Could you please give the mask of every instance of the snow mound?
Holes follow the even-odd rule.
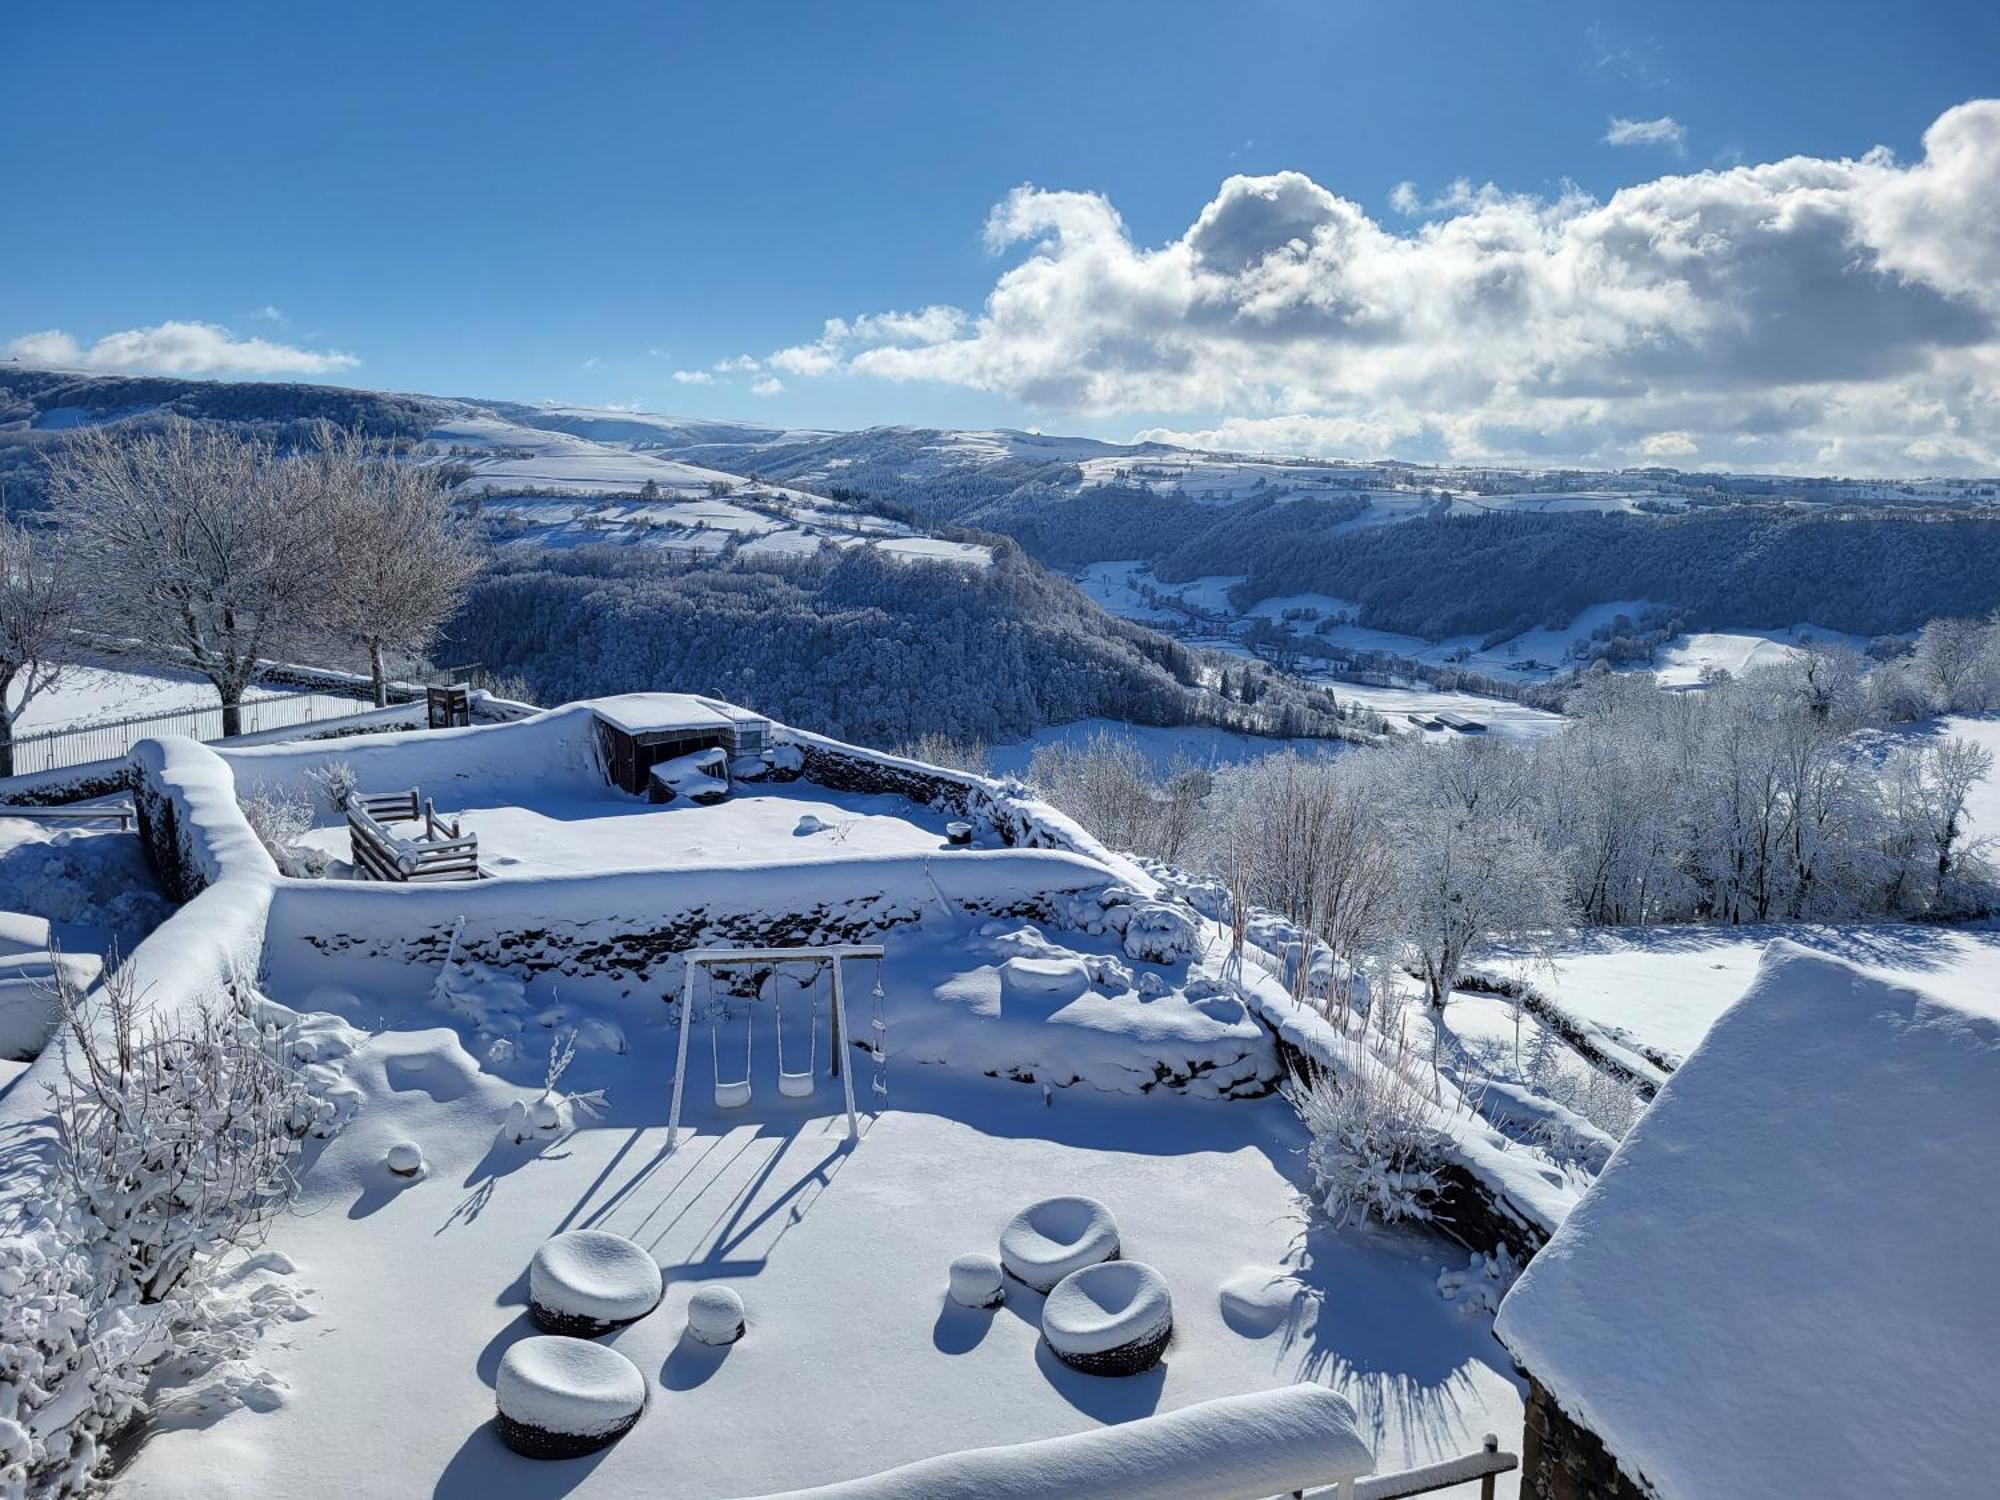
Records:
[[[1009,958],[1000,965],[1003,1010],[1010,1002],[1044,1012],[1053,1010],[1079,997],[1091,988],[1089,975],[1083,963],[1075,958],[1017,958]]]
[[[739,1293],[727,1286],[708,1286],[700,1289],[690,1298],[687,1315],[687,1333],[696,1341],[705,1345],[720,1346],[732,1343],[744,1336],[746,1324],[745,1306]]]
[[[659,1267],[647,1250],[627,1238],[602,1230],[577,1230],[555,1235],[536,1251],[530,1266],[530,1306],[535,1322],[550,1332],[591,1336],[647,1315],[657,1305],[664,1290]]]
[[[1252,1265],[1242,1267],[1223,1282],[1219,1290],[1219,1307],[1225,1323],[1234,1331],[1247,1338],[1264,1338],[1284,1327],[1293,1327],[1317,1314],[1317,1294],[1300,1279],[1282,1268]]]
[[[389,1172],[400,1178],[414,1179],[424,1174],[428,1166],[420,1147],[409,1141],[401,1141],[391,1145],[385,1153],[384,1164]]]
[[[631,1428],[647,1404],[646,1380],[631,1360],[614,1349],[581,1339],[538,1335],[513,1344],[501,1359],[495,1388],[501,1435],[510,1446],[530,1457],[570,1457],[600,1449]]]
[[[1172,1332],[1172,1299],[1164,1278],[1153,1268],[1140,1262],[1115,1260],[1088,1266],[1065,1277],[1050,1293],[1042,1311],[1041,1330],[1050,1347],[1063,1362],[1090,1374],[1135,1374],[1156,1365]]]
[[[1094,1198],[1065,1196],[1042,1200],[1021,1211],[1004,1228],[1000,1237],[1000,1257],[1007,1271],[1034,1291],[1048,1292],[1072,1272],[1117,1257],[1120,1246],[1118,1231],[1110,1210]]]
[[[996,1307],[1005,1301],[1005,1288],[1002,1267],[997,1258],[989,1254],[971,1253],[955,1258],[949,1269],[949,1294],[952,1301],[963,1307],[980,1309]]]
[[[1128,957],[1142,961],[1170,964],[1198,953],[1201,946],[1199,923],[1190,909],[1162,902],[1144,902],[1132,908],[1123,928],[1124,949]]]
[[[1039,1441],[975,1449],[934,1457],[876,1475],[762,1500],[1046,1500],[1053,1496],[1088,1496],[1092,1500],[1251,1500],[1349,1480],[1373,1471],[1374,1456],[1357,1431],[1355,1410],[1345,1398],[1324,1385],[1304,1384],[1207,1401],[1167,1413]]]

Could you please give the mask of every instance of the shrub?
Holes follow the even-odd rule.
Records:
[[[1350,1055],[1338,1069],[1322,1068],[1290,1089],[1290,1100],[1310,1135],[1307,1163],[1321,1207],[1337,1225],[1371,1217],[1385,1223],[1429,1219],[1443,1186],[1438,1170],[1445,1164],[1444,1138],[1436,1123],[1437,1108],[1424,1089],[1400,1066],[1393,1066],[1354,1044]]]

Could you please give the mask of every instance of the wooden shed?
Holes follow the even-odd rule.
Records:
[[[705,749],[721,747],[732,757],[760,755],[770,745],[770,720],[725,702],[687,694],[647,693],[596,701],[590,706],[598,722],[608,778],[616,786],[635,795],[647,795],[649,774],[653,766]]]

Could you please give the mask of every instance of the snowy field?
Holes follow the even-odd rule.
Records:
[[[1428,719],[1446,711],[1462,714],[1488,725],[1486,733],[1498,739],[1523,740],[1539,738],[1561,730],[1569,721],[1560,715],[1502,699],[1422,687],[1381,687],[1315,677],[1307,679],[1329,688],[1340,701],[1361,703],[1385,715],[1398,732],[1420,734],[1433,741],[1465,738],[1456,731],[1423,729],[1406,717],[1414,712]]]
[[[480,497],[484,512],[502,522],[502,538],[516,545],[564,548],[586,545],[644,545],[686,552],[715,552],[734,539],[754,554],[812,552],[822,545],[878,545],[890,556],[981,565],[991,561],[988,548],[922,536],[903,525],[806,491],[756,482],[681,461],[642,445],[649,428],[628,416],[613,422],[597,414],[573,411],[554,416],[575,430],[526,425],[481,409],[469,409],[426,434],[441,460],[464,464],[471,473],[456,485],[459,495]],[[650,484],[657,498],[591,500],[595,496],[632,495]],[[617,440],[599,440],[584,433],[619,433]]]
[[[28,735],[143,716],[215,709],[219,728],[219,702],[215,687],[205,678],[164,668],[98,661],[67,668],[55,689],[35,697],[17,727],[17,733]],[[351,696],[294,693],[284,688],[252,688],[252,697],[285,695],[296,722],[353,713],[364,706]]]
[[[1908,924],[1854,925],[1774,924],[1763,926],[1588,929],[1555,953],[1548,968],[1523,959],[1487,961],[1475,967],[1524,979],[1614,1044],[1630,1040],[1679,1059],[1691,1052],[1715,1021],[1747,989],[1767,945],[1778,938],[1859,964],[1873,974],[1910,985],[1967,1010],[2000,1016],[2000,929],[1958,929]]]
[[[1046,1105],[1040,1089],[911,1062],[910,1026],[965,963],[963,932],[944,927],[891,939],[887,969],[893,1103],[848,1150],[826,1079],[812,1101],[777,1099],[768,1038],[760,1042],[756,1102],[735,1115],[711,1109],[708,1047],[698,1045],[689,1075],[695,1136],[667,1155],[663,1124],[671,1062],[663,1026],[628,1026],[630,1053],[587,1055],[573,1086],[610,1088],[611,1113],[541,1152],[494,1144],[494,1128],[522,1089],[479,1069],[438,1013],[407,997],[279,994],[292,1003],[337,1004],[370,1029],[347,1070],[366,1096],[359,1114],[310,1170],[299,1210],[276,1225],[268,1248],[294,1265],[315,1309],[268,1353],[277,1379],[255,1409],[154,1436],[122,1481],[123,1493],[160,1500],[336,1492],[471,1498],[516,1493],[715,1500],[871,1472],[934,1453],[1074,1431],[1303,1378],[1331,1382],[1354,1399],[1383,1469],[1476,1448],[1484,1431],[1519,1431],[1521,1393],[1484,1317],[1441,1299],[1435,1278],[1464,1260],[1428,1238],[1327,1229],[1301,1197],[1299,1127],[1282,1101],[1222,1103],[1063,1089]],[[526,1333],[523,1268],[546,1235],[569,1227],[607,1228],[639,1240],[662,1265],[669,1290],[659,1310],[609,1339],[648,1376],[652,1405],[633,1432],[604,1456],[549,1469],[508,1454],[488,1426],[498,1358]],[[998,1313],[971,1313],[945,1303],[945,1267],[957,1254],[992,1249],[1005,1220],[1032,1199],[1065,1191],[1100,1196],[1118,1217],[1126,1256],[1157,1266],[1173,1290],[1177,1331],[1161,1368],[1115,1380],[1071,1373],[1038,1345],[1039,1297],[1018,1286]],[[736,1288],[747,1303],[748,1336],[725,1351],[696,1346],[681,1333],[688,1296],[716,1283]],[[415,1140],[431,1164],[425,1181],[401,1187],[380,1166],[388,1145]]]

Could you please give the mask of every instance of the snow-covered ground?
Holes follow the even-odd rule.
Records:
[[[438,809],[458,818],[463,831],[479,835],[481,869],[500,878],[531,878],[550,874],[643,869],[699,869],[717,865],[768,864],[897,853],[946,853],[945,815],[896,796],[834,793],[808,784],[745,784],[719,805],[703,806],[684,801],[654,805],[608,790],[599,798],[560,791],[484,806],[475,792],[468,805]],[[343,860],[350,855],[346,823],[327,820],[308,837],[307,844]],[[801,820],[815,819],[821,827],[802,832]]]
[[[56,686],[32,700],[16,729],[18,734],[29,735],[70,727],[91,725],[143,716],[213,709],[219,726],[220,711],[216,688],[206,679],[191,673],[127,663],[92,661],[66,669]],[[326,718],[354,712],[359,707],[356,698],[336,695],[296,693],[280,688],[252,688],[252,697],[284,696],[286,709],[297,714],[284,722],[303,722],[307,717]],[[278,727],[275,718],[265,727]]]
[[[1971,739],[1986,748],[1994,757],[1996,769],[1975,788],[1966,809],[1974,839],[1995,840],[1994,855],[2000,856],[2000,716],[1980,717],[1953,716],[1942,720],[1939,727],[1944,735]]]
[[[1693,632],[1678,638],[1661,649],[1653,669],[1662,686],[1681,687],[1697,685],[1705,671],[1719,668],[1736,677],[1757,666],[1776,664],[1790,658],[1801,646],[1843,644],[1859,651],[1867,644],[1866,639],[1801,623],[1781,630]]]
[[[482,407],[467,407],[426,435],[438,459],[468,466],[470,474],[456,485],[459,495],[478,498],[506,542],[561,548],[585,545],[644,545],[686,552],[713,552],[736,540],[754,554],[811,552],[822,545],[876,545],[893,557],[983,565],[991,560],[988,548],[920,535],[911,528],[805,490],[756,482],[667,456],[650,439],[667,434],[630,415],[564,409],[545,413],[509,410],[560,425],[530,425]],[[649,498],[630,498],[651,485]]]
[[[1563,716],[1500,698],[1422,687],[1382,687],[1316,677],[1308,678],[1329,688],[1341,702],[1359,702],[1385,715],[1399,732],[1416,733],[1433,740],[1450,740],[1464,737],[1457,730],[1421,728],[1407,717],[1414,713],[1428,720],[1441,713],[1458,713],[1487,725],[1485,732],[1497,738],[1522,740],[1538,738],[1559,731],[1569,722]]]
[[[553,1482],[580,1496],[715,1500],[866,1473],[931,1454],[1069,1432],[1304,1378],[1330,1382],[1354,1399],[1383,1469],[1477,1448],[1481,1433],[1519,1431],[1521,1391],[1490,1334],[1490,1318],[1441,1299],[1436,1277],[1464,1260],[1431,1239],[1327,1227],[1301,1197],[1299,1127],[1282,1101],[1216,1103],[1060,1089],[1048,1104],[1039,1088],[920,1063],[919,1018],[941,1009],[935,994],[965,970],[966,930],[943,922],[892,937],[886,971],[892,1105],[845,1148],[829,1081],[808,1101],[779,1099],[768,1032],[757,1037],[755,1102],[736,1114],[713,1109],[705,1038],[690,1063],[692,1138],[664,1149],[670,1035],[661,1023],[626,1024],[629,1052],[585,1054],[564,1087],[610,1089],[610,1113],[541,1151],[495,1143],[493,1132],[523,1087],[477,1065],[443,1017],[412,994],[284,993],[277,998],[339,1008],[372,1032],[346,1067],[365,1097],[358,1117],[310,1169],[299,1210],[276,1225],[268,1247],[294,1264],[316,1313],[265,1352],[278,1382],[261,1409],[162,1431],[141,1449],[121,1488],[149,1500],[324,1493],[365,1479],[369,1493],[489,1498]],[[573,1226],[609,1229],[638,1239],[663,1265],[667,1298],[654,1314],[609,1338],[648,1376],[652,1405],[633,1432],[603,1457],[549,1470],[508,1454],[489,1428],[494,1372],[506,1347],[534,1330],[523,1312],[526,1263],[546,1235]],[[1150,1375],[1114,1380],[1071,1373],[1039,1346],[1039,1297],[1016,1285],[999,1312],[966,1312],[945,1300],[946,1267],[958,1254],[993,1249],[1005,1220],[1031,1200],[1068,1191],[1097,1195],[1117,1216],[1126,1256],[1158,1267],[1174,1295],[1176,1331],[1163,1365]],[[717,1283],[735,1288],[747,1304],[748,1335],[726,1350],[697,1346],[682,1334],[688,1296]],[[1285,1275],[1299,1283],[1273,1317],[1249,1319],[1224,1290]],[[412,1187],[388,1176],[382,1155],[402,1138],[420,1144],[431,1170]]]
[[[1768,944],[1780,938],[1860,965],[1872,974],[1917,987],[1961,1008],[2000,1015],[2000,929],[1956,929],[1924,925],[1887,923],[1849,926],[1794,924],[1740,927],[1664,927],[1585,930],[1554,954],[1547,966],[1522,958],[1491,960],[1476,967],[1525,980],[1612,1043],[1633,1042],[1678,1059],[1692,1051],[1716,1019],[1748,988]]]

